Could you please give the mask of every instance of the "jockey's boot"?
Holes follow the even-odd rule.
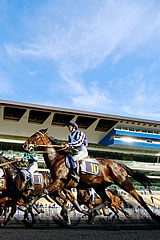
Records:
[[[78,184],[80,179],[78,172],[77,171],[77,167],[73,169],[70,175]]]

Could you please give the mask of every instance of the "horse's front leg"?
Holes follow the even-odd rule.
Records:
[[[35,224],[36,222],[35,215],[32,210],[32,207],[29,207],[28,209],[28,213],[30,213],[32,220],[32,224]]]
[[[119,221],[120,219],[120,218],[118,214],[118,211],[116,210],[115,209],[113,206],[108,207],[112,210],[112,213],[113,211],[115,215],[112,217],[112,222],[114,220],[115,216],[116,216]]]
[[[62,208],[62,209],[60,213],[60,214],[63,218],[65,222],[66,220],[67,225],[70,226],[71,224],[70,213],[67,207],[67,203],[65,201]]]
[[[9,215],[9,216],[4,218],[4,226],[6,226],[9,222],[16,212],[17,203],[17,199],[12,201],[11,211]]]
[[[58,177],[47,189],[47,190],[49,194],[49,196],[54,197],[54,199],[58,204],[59,205],[62,207],[61,215],[63,218],[66,223],[67,221],[67,225],[71,225],[71,221],[70,219],[69,212],[66,205],[67,203],[67,199],[65,195],[62,191],[61,189],[64,189],[64,184]],[[60,202],[59,200],[60,198]]]
[[[63,208],[62,209],[60,213],[60,215],[61,215],[68,226],[71,225],[70,212],[68,208],[67,207],[67,200],[66,196],[63,192],[59,190],[60,191],[58,191],[55,193],[54,194],[55,200],[58,204],[59,205]]]

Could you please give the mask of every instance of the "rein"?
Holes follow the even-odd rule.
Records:
[[[63,146],[65,145],[47,145],[43,144],[45,145],[34,145],[37,146],[52,147],[58,147],[67,148]]]
[[[58,147],[61,149],[56,150],[57,152],[60,151],[68,149],[68,147],[67,147],[63,144],[59,144],[61,145],[57,144],[53,145],[55,144],[39,144],[41,145],[37,144],[39,145],[34,144],[35,147],[45,147],[50,148],[54,147]],[[45,134],[44,134],[39,131],[35,132],[38,133],[42,136],[40,137],[43,138]],[[48,151],[34,151],[37,153],[45,153]],[[76,148],[75,151],[78,151]]]
[[[61,147],[61,148],[56,150],[57,152],[60,151],[68,149],[68,147],[64,147],[64,145],[35,145],[37,147],[41,146],[39,147],[43,146],[46,147],[44,146],[49,147]],[[47,153],[47,151],[34,151],[37,153]],[[79,150],[75,148],[74,149],[73,147],[74,151],[79,152]]]
[[[65,150],[68,148],[63,146],[65,145],[34,145],[37,147],[49,147],[47,148],[51,147],[49,148],[56,147],[62,147],[60,149],[56,150],[57,152],[60,151]],[[48,151],[36,151],[34,152],[41,153],[45,153]]]
[[[56,144],[56,145],[51,144],[47,145],[49,144],[44,144],[40,145],[35,145],[37,148],[37,146],[40,147],[38,146],[43,147],[52,147],[50,148],[55,147],[62,147],[61,151],[62,150],[66,149],[68,148],[63,146],[65,145],[61,144],[61,145]],[[41,133],[43,132],[38,131],[35,133],[39,133],[41,136],[41,138],[43,138],[45,134]]]
[[[0,167],[3,166],[14,163],[14,162],[18,162],[17,158],[16,160],[14,160],[3,163],[0,164]]]

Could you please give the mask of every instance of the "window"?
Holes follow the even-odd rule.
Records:
[[[70,115],[58,113],[55,113],[53,117],[52,124],[53,125],[67,126],[65,125],[74,118],[74,115]]]
[[[118,124],[118,121],[108,120],[103,119],[99,120],[99,121],[96,127],[95,131],[107,131],[113,127],[117,122]]]
[[[80,128],[82,128],[87,129],[90,125],[96,121],[96,118],[87,117],[79,116],[78,115],[76,122]]]
[[[28,122],[37,123],[41,124],[48,118],[51,113],[49,112],[44,112],[40,111],[30,110],[29,115],[29,117]]]
[[[26,111],[26,109],[17,108],[5,107],[4,110],[4,114],[3,118],[9,120],[19,121]]]

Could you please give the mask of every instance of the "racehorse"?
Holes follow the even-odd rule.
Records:
[[[93,188],[102,199],[102,204],[95,207],[92,211],[90,216],[92,220],[95,216],[95,210],[100,209],[108,204],[112,202],[105,192],[105,188],[108,188],[111,184],[115,184],[135,198],[140,205],[146,210],[153,220],[159,221],[160,217],[154,213],[152,211],[147,205],[143,199],[138,193],[134,187],[128,175],[128,173],[135,179],[144,185],[145,184],[149,184],[149,179],[143,174],[141,174],[137,171],[131,169],[124,165],[119,164],[111,160],[103,158],[97,158],[98,165],[99,171],[99,175],[89,174],[84,174],[80,173],[80,180],[78,184],[77,189]],[[66,189],[70,189],[75,186],[73,181],[69,174],[69,170],[66,165],[65,156],[64,152],[60,150],[65,146],[63,145],[57,145],[46,135],[47,129],[41,129],[33,134],[23,145],[24,150],[29,152],[40,151],[44,151],[43,156],[48,169],[49,169],[53,180],[53,182],[47,189],[50,194],[60,190]]]
[[[43,174],[34,174],[34,179],[35,177],[36,181],[34,185],[34,190],[30,190],[26,189],[26,180],[23,172],[25,171],[18,168],[14,162],[17,160],[13,160],[9,159],[2,155],[0,155],[0,164],[4,172],[5,179],[7,183],[6,182],[6,187],[2,192],[0,196],[0,205],[5,209],[9,209],[7,208],[11,207],[11,211],[8,217],[5,217],[4,221],[4,225],[6,225],[14,215],[16,211],[16,208],[19,204],[19,206],[23,206],[23,211],[25,212],[24,217],[24,223],[29,214],[27,213],[30,213],[32,217],[32,223],[34,223],[35,222],[34,215],[32,211],[32,207],[34,207],[34,203],[40,198],[43,196],[46,197],[45,189],[49,186],[52,181],[51,175],[48,173],[41,175]]]
[[[102,199],[96,195],[94,198],[94,203],[91,202],[91,197],[88,192],[87,190],[78,189],[77,198],[78,202],[82,205],[83,204],[89,208],[90,209],[91,209],[98,205],[102,203]],[[107,196],[110,198],[111,202],[108,206],[115,214],[118,219],[119,219],[118,210],[122,212],[127,218],[129,218],[129,214],[124,210],[122,206],[122,202],[120,198],[112,193],[108,188],[106,191]],[[109,215],[105,213],[106,207],[103,207],[102,209],[104,217],[105,216],[110,216],[110,213]]]

